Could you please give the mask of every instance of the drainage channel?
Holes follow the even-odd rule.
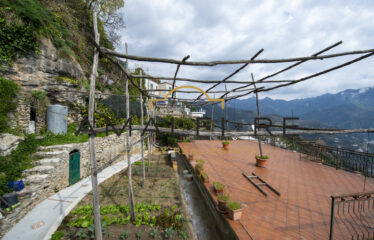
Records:
[[[183,160],[178,157],[178,173],[180,181],[181,186],[184,194],[189,212],[191,216],[194,229],[196,235],[199,240],[216,240],[223,239],[212,226],[216,225],[215,220],[201,195],[201,193],[196,185],[195,181],[187,181],[183,176],[183,170],[187,170],[183,162]]]

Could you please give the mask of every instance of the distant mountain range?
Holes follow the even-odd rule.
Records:
[[[280,121],[282,117],[288,117],[292,116],[300,118],[299,125],[307,127],[344,128],[374,128],[374,87],[369,88],[355,89],[350,89],[334,94],[325,94],[317,97],[291,100],[276,100],[269,98],[264,98],[259,101],[261,115],[271,117],[274,122]],[[252,122],[257,113],[256,106],[256,99],[253,97],[246,99],[236,99],[228,102],[226,106],[228,112],[229,120],[239,122]],[[325,140],[334,145],[359,150],[366,150],[366,146],[367,138],[366,134],[346,134],[344,135],[323,135]],[[224,111],[216,106],[214,110],[214,119],[219,119],[225,115]],[[206,107],[206,117],[211,117],[211,107]],[[374,139],[374,134],[372,134],[371,139]],[[370,148],[374,150],[374,145]]]

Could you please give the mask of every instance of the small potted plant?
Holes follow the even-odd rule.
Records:
[[[265,168],[267,164],[267,159],[268,161],[269,157],[265,155],[257,155],[255,156],[256,160],[256,166]]]
[[[222,145],[225,150],[228,150],[229,148],[229,146],[230,142],[228,141],[222,141]]]
[[[188,158],[190,162],[193,161],[194,155],[195,154],[190,154],[189,153]]]
[[[213,182],[213,186],[216,193],[217,194],[222,194],[224,190],[225,186],[225,185],[219,182]]]
[[[202,164],[198,163],[200,164],[196,164],[195,169],[196,172],[198,176],[201,176],[201,173],[203,170],[204,169]]]
[[[227,211],[227,203],[229,200],[229,196],[227,195],[219,195],[217,199],[218,201],[218,208],[223,211]]]
[[[209,182],[209,178],[206,172],[202,172],[201,175],[201,177],[204,183],[208,183]]]
[[[240,204],[238,202],[232,201],[233,202],[228,202],[227,206],[228,206],[229,217],[230,219],[235,221],[236,220],[240,220],[242,213],[242,208]]]

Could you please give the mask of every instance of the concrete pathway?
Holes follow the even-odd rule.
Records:
[[[69,213],[83,198],[86,195],[92,191],[91,177],[84,178],[75,184],[67,188],[60,191],[54,195],[46,199],[37,205],[23,218],[3,237],[3,240],[15,240],[19,239],[22,240],[26,239],[31,240],[48,240],[57,229],[63,220]],[[127,167],[127,160],[125,160],[108,167],[98,174],[98,178],[99,184]],[[140,154],[137,154],[132,156],[131,157],[131,163],[142,159]]]

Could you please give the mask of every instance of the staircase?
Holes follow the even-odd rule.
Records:
[[[23,175],[24,179],[25,187],[22,191],[18,192],[19,199],[30,198],[34,198],[37,191],[48,188],[49,184],[49,178],[51,171],[57,167],[60,163],[61,159],[68,158],[69,154],[68,150],[56,148],[53,146],[49,147],[41,147],[39,152],[34,153],[33,156],[41,159],[31,163],[34,167],[23,171]]]

